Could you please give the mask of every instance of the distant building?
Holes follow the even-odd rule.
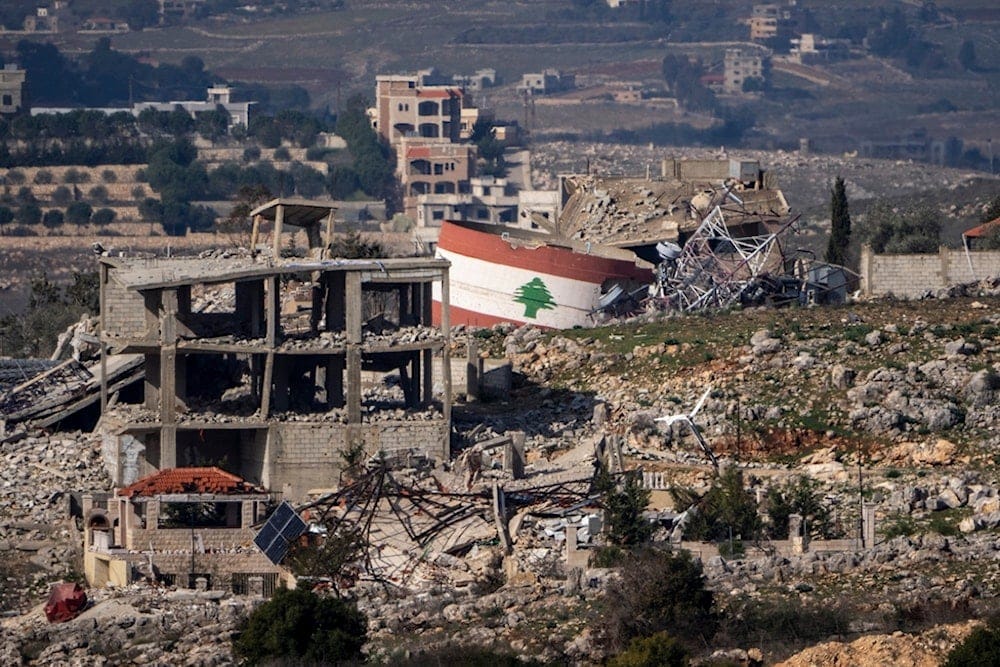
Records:
[[[15,64],[6,64],[0,72],[0,114],[11,114],[16,113],[25,107],[23,93],[26,76],[26,71],[18,68]]]
[[[222,108],[229,114],[229,128],[239,125],[249,127],[250,108],[253,102],[232,102],[232,88],[222,85],[217,85],[207,89],[206,99],[202,101],[139,102],[133,105],[132,112],[136,115],[147,109],[154,109],[158,111],[171,111],[179,107],[193,115]]]
[[[205,3],[205,0],[159,0],[159,8],[160,22],[165,23],[177,20],[186,19],[192,17],[197,10]]]
[[[495,69],[479,69],[473,75],[454,75],[453,82],[463,88],[467,91],[474,92],[487,88],[495,86],[497,82],[497,74]]]
[[[724,68],[723,91],[730,94],[742,92],[744,83],[747,79],[754,78],[763,80],[764,76],[763,65],[763,58],[759,53],[751,52],[746,52],[740,49],[727,49],[724,58]]]
[[[403,202],[406,215],[417,218],[417,197],[421,195],[448,195],[467,194],[471,191],[469,182],[475,170],[476,149],[474,145],[453,143],[418,137],[405,137],[400,140],[397,161],[397,175],[403,188]]]
[[[753,6],[751,17],[745,20],[749,27],[750,39],[756,41],[763,41],[779,37],[790,37],[794,32],[798,22],[796,13],[791,5],[783,6],[776,4],[758,4]]]
[[[805,33],[798,37],[790,39],[792,46],[789,53],[792,60],[801,64],[844,59],[850,57],[850,39],[827,39],[812,33]]]
[[[97,17],[93,17],[84,21],[81,26],[79,32],[92,33],[122,33],[127,32],[131,29],[129,25],[125,20]]]
[[[423,85],[424,77],[418,75],[381,75],[376,77],[376,106],[374,110],[374,126],[379,135],[391,146],[397,146],[404,137],[417,137],[457,142],[460,138],[464,90],[452,85]]]
[[[576,87],[575,75],[562,73],[555,69],[546,69],[541,72],[523,74],[521,83],[516,88],[519,93],[525,93],[533,95],[542,95],[571,90]]]
[[[26,16],[23,25],[24,32],[54,33],[59,31],[59,17],[57,12],[47,7],[37,7],[35,14]]]

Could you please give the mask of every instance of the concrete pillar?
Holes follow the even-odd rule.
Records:
[[[862,536],[863,542],[862,546],[865,548],[871,548],[875,546],[876,540],[876,535],[875,531],[876,525],[876,505],[872,504],[864,504],[862,510]]]
[[[273,235],[273,246],[272,244],[273,257],[276,259],[280,257],[281,243],[281,236],[283,229],[284,207],[281,203],[276,208]]]
[[[158,499],[149,499],[146,504],[146,511],[145,515],[146,523],[145,529],[149,530],[156,530],[158,527],[161,504]]]
[[[504,471],[511,475],[515,479],[521,479],[524,475],[524,455],[526,435],[523,431],[514,431],[510,433],[510,442],[505,446],[503,459]]]
[[[346,361],[346,371],[348,422],[355,424],[361,423],[361,401],[362,397],[361,386],[361,353],[359,347],[352,347],[347,350]]]
[[[466,372],[466,400],[473,401],[480,399],[480,379],[482,368],[482,362],[479,356],[479,347],[476,338],[470,335],[467,339]]]
[[[177,467],[177,456],[176,425],[163,425],[160,430],[160,458],[158,467],[162,470]]]
[[[241,513],[240,522],[240,529],[246,529],[253,525],[255,521],[255,501],[251,500],[243,500],[240,504]]]
[[[789,521],[789,537],[791,544],[791,549],[793,554],[802,554],[808,550],[808,537],[804,530],[804,521],[802,516],[798,514],[791,514],[788,519]]]

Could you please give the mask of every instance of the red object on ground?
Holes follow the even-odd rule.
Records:
[[[81,613],[87,602],[87,597],[85,591],[78,583],[61,583],[52,586],[49,598],[45,606],[45,614],[50,623],[70,621]]]

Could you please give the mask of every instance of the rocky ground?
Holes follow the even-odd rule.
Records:
[[[712,480],[712,467],[686,432],[662,427],[655,417],[690,410],[706,388],[712,388],[697,421],[714,450],[726,464],[740,466],[750,487],[762,490],[804,474],[817,481],[846,545],[829,553],[782,554],[761,542],[746,559],[707,558],[705,576],[729,619],[766,604],[809,618],[817,609],[836,622],[820,632],[789,626],[751,633],[730,623],[716,639],[717,658],[797,664],[860,664],[851,656],[868,655],[874,664],[935,664],[969,629],[965,622],[994,612],[1000,578],[1000,482],[997,475],[1000,301],[991,283],[955,290],[957,296],[910,302],[883,300],[832,308],[742,311],[682,317],[658,315],[596,329],[548,333],[529,328],[500,328],[476,334],[482,348],[513,362],[516,383],[508,398],[456,407],[456,427],[473,442],[516,429],[528,432],[528,480],[539,482],[562,468],[588,464],[573,452],[602,432],[621,435],[627,465],[661,473],[668,482],[705,490]],[[96,604],[80,618],[62,625],[47,625],[38,605],[52,580],[79,579],[79,524],[70,518],[71,492],[109,488],[99,462],[100,441],[90,434],[36,434],[0,445],[0,559],[6,580],[0,598],[5,615],[0,632],[0,659],[5,664],[230,664],[229,639],[254,601],[245,598],[143,588],[89,591]],[[411,592],[363,586],[358,601],[370,619],[370,653],[387,658],[415,648],[455,643],[510,647],[522,655],[587,664],[603,657],[599,639],[607,570],[567,571],[546,546],[529,541],[504,562],[496,548],[485,546],[455,563],[474,583],[460,587],[428,580]],[[858,471],[866,500],[877,505],[878,544],[862,551],[857,545]],[[670,494],[656,492],[655,508],[675,511]]]

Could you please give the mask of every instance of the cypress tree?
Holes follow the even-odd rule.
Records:
[[[848,250],[851,232],[851,222],[844,180],[838,176],[831,192],[831,231],[827,250],[825,256],[825,261],[837,265],[845,265],[848,258]]]

